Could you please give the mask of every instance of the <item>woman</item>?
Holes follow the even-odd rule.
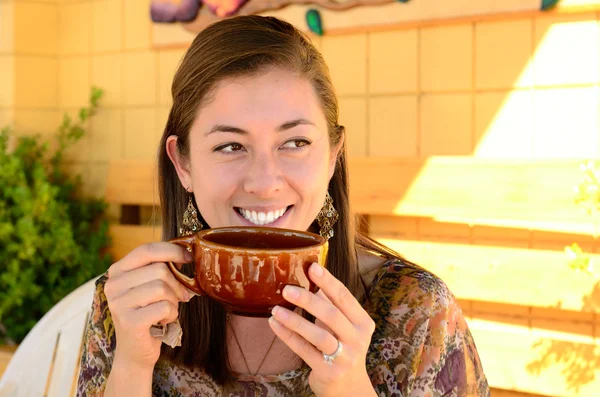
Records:
[[[193,42],[175,75],[172,88],[173,102],[159,150],[160,195],[165,240],[203,228],[236,225],[264,225],[317,232],[329,239],[328,269],[319,274],[317,265],[312,267],[309,275],[321,289],[317,294],[287,286],[283,297],[300,307],[294,312],[276,307],[270,320],[229,316],[220,304],[206,297],[191,297],[166,268],[165,261],[184,263],[190,260],[185,250],[166,241],[140,246],[110,268],[98,281],[92,316],[88,326],[78,386],[78,396],[216,396],[220,395],[251,396],[488,396],[489,391],[474,344],[457,303],[444,283],[427,271],[407,261],[389,249],[356,232],[350,215],[344,128],[338,124],[338,104],[324,59],[304,35],[287,23],[271,17],[249,16],[225,19],[205,29]],[[178,319],[183,330],[182,346],[171,349],[149,333],[152,324],[168,324]]]

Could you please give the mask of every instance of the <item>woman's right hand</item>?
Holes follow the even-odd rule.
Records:
[[[186,263],[192,260],[191,254],[183,248],[167,242],[158,242],[143,245],[135,249],[122,259],[111,266],[108,271],[108,279],[105,285],[105,293],[115,328],[117,346],[114,359],[122,365],[135,367],[141,369],[152,369],[158,360],[162,341],[150,335],[150,326],[157,324],[167,324],[177,319],[179,302],[188,302],[192,296],[174,277],[165,262]]]

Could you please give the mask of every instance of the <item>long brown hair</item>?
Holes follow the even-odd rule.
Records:
[[[225,19],[206,28],[197,36],[186,53],[175,75],[172,86],[173,103],[159,147],[159,181],[164,240],[177,237],[180,221],[186,208],[189,195],[178,179],[175,169],[166,152],[166,139],[172,135],[178,136],[177,147],[180,155],[185,159],[189,159],[189,145],[188,134],[197,112],[205,101],[209,100],[216,83],[228,78],[253,75],[277,67],[296,72],[311,82],[318,97],[327,121],[331,147],[339,143],[345,133],[344,128],[338,124],[339,109],[337,100],[328,69],[322,56],[305,35],[288,23],[273,17],[265,17],[253,15]],[[163,347],[162,357],[183,365],[201,368],[217,382],[223,384],[230,380],[232,374],[228,361],[226,338],[226,312],[220,304],[206,297],[196,297],[186,304],[181,304],[179,317],[183,330],[182,347],[173,349]],[[328,268],[356,296],[365,295],[366,289],[359,272],[356,249],[357,245],[387,256],[398,256],[394,252],[358,232],[350,210],[346,148],[344,144],[339,153],[334,173],[329,184],[329,191],[340,216],[334,227],[335,236],[329,241]],[[200,214],[199,218],[203,224],[208,225]],[[312,228],[319,228],[313,223]]]

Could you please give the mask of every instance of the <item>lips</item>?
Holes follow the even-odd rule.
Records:
[[[283,216],[292,206],[290,206],[278,209],[267,211],[258,211],[236,207],[235,209],[243,218],[252,223],[258,226],[261,226],[273,223]]]

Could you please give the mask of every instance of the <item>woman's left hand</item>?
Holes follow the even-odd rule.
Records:
[[[310,388],[318,397],[357,396],[376,396],[366,370],[366,356],[376,324],[347,288],[328,271],[314,262],[309,271],[312,280],[321,289],[315,294],[301,287],[286,286],[282,292],[285,299],[310,313],[326,327],[321,326],[317,323],[311,323],[298,314],[279,306],[273,309],[273,317],[269,321],[272,330],[288,347],[305,361],[312,369],[309,379]],[[338,340],[342,346],[342,353],[329,364],[324,361],[324,353],[332,356],[338,347]]]

